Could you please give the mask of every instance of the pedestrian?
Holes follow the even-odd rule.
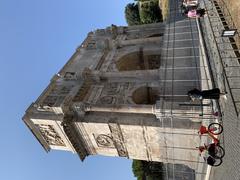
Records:
[[[217,153],[216,148],[216,144],[214,143],[212,143],[208,145],[207,150],[209,155],[213,157],[216,157],[216,151]]]
[[[206,145],[204,143],[204,146],[200,146],[199,148],[200,154],[199,154],[201,157],[201,153],[205,150],[207,150],[208,153],[206,154],[205,155],[203,158],[206,163],[211,166],[215,166],[214,165],[216,161],[215,158],[214,158],[216,154],[216,149],[215,151],[216,147],[215,149],[216,145],[214,143],[210,143],[212,144]]]
[[[200,9],[195,9],[187,10],[185,11],[185,15],[190,18],[196,18],[203,17],[205,14],[205,9],[199,8]]]
[[[202,8],[198,8],[196,11],[198,15],[199,14],[200,17],[203,17],[205,15],[206,11],[206,10]]]
[[[207,156],[209,157],[204,157],[204,159],[208,165],[213,166],[214,166],[214,165],[216,161],[212,156]]]
[[[219,88],[215,88],[208,90],[202,90],[202,91],[195,88],[196,89],[193,89],[189,91],[188,92],[188,96],[193,100],[198,99],[202,100],[200,99],[219,99],[221,95],[222,96],[226,99],[226,94],[228,93],[221,93]]]
[[[198,3],[198,1],[196,4],[190,3],[190,0],[183,0],[181,6],[181,11],[182,15],[186,15],[188,12],[189,11],[193,9],[197,9]]]

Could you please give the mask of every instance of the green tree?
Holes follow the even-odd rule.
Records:
[[[128,25],[131,26],[133,25],[137,25],[141,24],[139,13],[138,4],[134,3],[129,3],[125,8],[125,18],[127,22]]]
[[[132,165],[132,169],[134,176],[138,178],[142,178],[144,175],[144,169],[142,161],[138,160],[133,160]]]
[[[159,162],[150,162],[138,160],[133,160],[132,166],[132,170],[135,177],[137,177],[138,180],[159,180],[163,179],[162,170],[162,168],[163,164]]]
[[[151,1],[150,1],[146,3],[142,3],[140,9],[140,15],[141,23],[144,24],[154,23],[161,22],[162,20],[162,15],[160,7],[159,9],[158,1],[153,1],[155,0]]]
[[[161,22],[162,20],[162,13],[160,8],[159,7],[158,0],[134,0],[138,2],[134,3],[129,3],[125,8],[125,18],[129,26],[136,25],[154,23]]]

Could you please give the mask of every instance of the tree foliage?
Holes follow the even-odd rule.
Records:
[[[137,160],[133,160],[132,166],[132,170],[135,177],[140,178],[142,178],[144,175],[144,166],[142,162],[143,161]]]
[[[151,1],[147,3],[143,3],[140,8],[141,9],[140,12],[140,17],[142,24],[156,23],[162,21],[162,16],[161,11],[160,9],[157,1]]]
[[[162,170],[163,164],[158,162],[150,162],[138,160],[133,160],[132,166],[132,170],[135,177],[137,177],[138,180],[159,180],[163,179]]]
[[[129,3],[125,8],[125,18],[127,22],[128,25],[130,26],[134,25],[138,25],[141,24],[139,13],[138,4],[133,3]]]
[[[138,2],[134,3],[129,3],[125,8],[125,16],[127,23],[129,26],[136,25],[154,23],[163,21],[162,20],[162,15],[161,10],[159,7],[158,0],[134,0]]]

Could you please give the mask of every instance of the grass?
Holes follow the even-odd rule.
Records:
[[[240,13],[240,1],[238,0],[234,0],[228,1],[230,0],[225,0],[221,1],[221,0],[218,2],[224,2],[222,1],[226,2],[224,3],[219,4],[224,7],[221,8],[225,9],[225,13],[226,11],[226,6],[231,16],[232,20],[229,19],[231,18],[227,18],[227,21],[230,26],[230,28],[237,28],[239,33],[240,31],[239,32],[240,28],[240,17],[239,19]],[[234,37],[235,40],[238,47],[239,49],[240,47],[240,33]],[[232,22],[230,21],[234,21],[233,22],[235,26],[236,27],[233,27],[231,26]],[[228,14],[229,13],[224,14],[227,16]]]

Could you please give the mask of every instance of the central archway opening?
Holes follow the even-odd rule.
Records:
[[[137,52],[131,53],[124,56],[117,61],[116,66],[119,71],[124,71],[139,70],[143,70],[158,69],[160,66],[161,56],[160,54],[144,52],[142,48],[139,48],[141,49]]]

